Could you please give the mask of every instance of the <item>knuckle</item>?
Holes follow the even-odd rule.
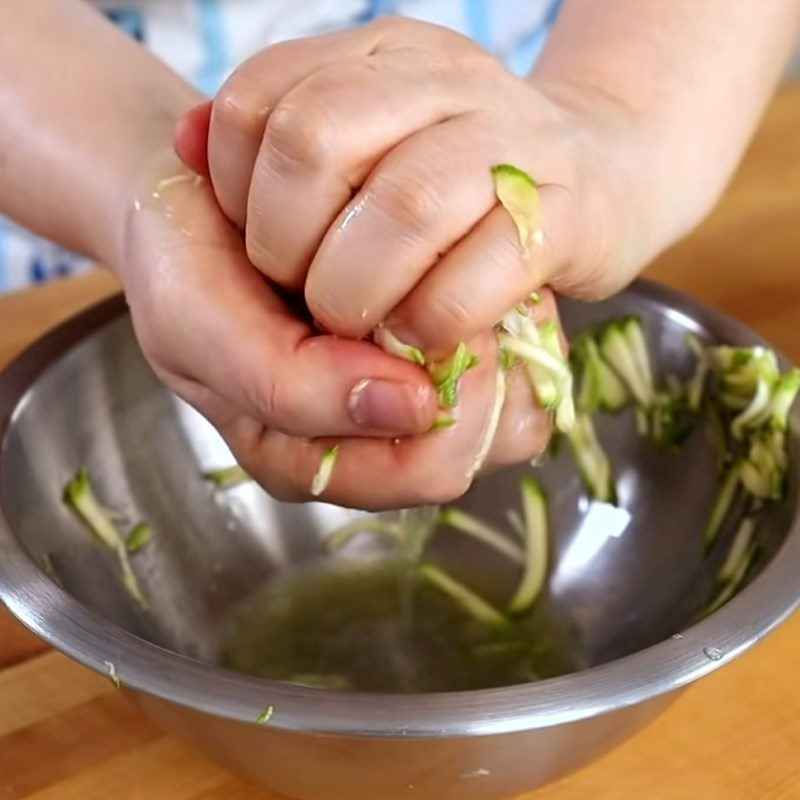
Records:
[[[264,423],[279,430],[286,430],[287,412],[292,409],[292,404],[287,383],[275,379],[270,376],[263,380],[255,382],[251,389],[251,402]]]
[[[307,499],[309,494],[307,490],[304,492],[297,486],[292,485],[283,475],[276,478],[268,478],[262,483],[270,496],[276,501],[283,503],[297,503]]]
[[[259,216],[256,208],[254,213],[248,210],[248,220],[245,230],[245,248],[248,259],[259,270],[274,280],[278,280],[278,276],[274,275],[272,268],[274,261],[273,255],[262,234],[261,226],[254,222]]]
[[[376,179],[373,189],[374,203],[384,214],[407,230],[418,233],[433,227],[441,220],[444,212],[444,204],[440,192],[432,182],[420,176],[412,175],[396,176],[384,175]]]
[[[488,72],[494,74],[502,65],[494,55],[468,38],[453,31],[437,31],[435,40],[428,43],[417,57],[434,73],[459,79],[469,76],[471,80]]]
[[[258,427],[250,430],[245,437],[242,430],[225,432],[225,438],[237,461],[247,473],[254,477],[273,499],[284,502],[297,502],[307,499],[310,482],[304,483],[304,476],[308,474],[309,460],[306,454],[309,449],[306,440],[285,435],[279,431]]]
[[[283,457],[280,462],[264,469],[265,474],[264,487],[273,498],[280,502],[299,502],[309,498],[310,479],[304,486],[303,476],[307,474],[307,468],[292,442],[283,448]]]
[[[449,337],[461,340],[468,336],[472,328],[474,315],[460,298],[448,291],[441,291],[434,294],[429,300],[428,318],[432,320],[437,330],[441,332],[446,332]]]
[[[249,474],[258,476],[258,482],[275,501],[286,503],[296,503],[307,499],[309,489],[302,487],[290,459],[279,464],[267,465],[262,462],[254,465],[258,471],[254,469],[249,469],[244,461],[239,462]]]
[[[247,136],[255,135],[259,130],[263,120],[263,114],[246,102],[245,96],[237,86],[235,81],[229,80],[220,91],[212,106],[211,129],[211,135],[213,136],[219,133],[225,134],[233,132]]]
[[[293,292],[302,290],[308,264],[307,256],[302,250],[292,246],[294,240],[286,237],[285,232],[280,230],[272,219],[273,215],[273,208],[265,198],[258,193],[252,193],[247,206],[246,223],[244,229],[244,246],[247,257],[251,264],[272,281],[284,288]]]
[[[314,107],[313,103],[299,104],[285,102],[279,104],[268,117],[265,133],[265,142],[269,149],[282,160],[307,167],[318,168],[330,162],[337,151],[337,136],[327,113]]]

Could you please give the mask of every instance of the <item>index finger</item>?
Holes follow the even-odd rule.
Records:
[[[540,244],[532,244],[528,255],[524,250],[514,223],[504,208],[497,206],[474,227],[469,234],[439,260],[389,315],[385,325],[401,340],[434,354],[449,352],[459,343],[499,323],[508,311],[546,283],[569,261],[573,227],[571,203],[565,189],[544,186],[540,192],[544,223],[544,236]]]

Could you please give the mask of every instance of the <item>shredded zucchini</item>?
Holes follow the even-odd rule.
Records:
[[[337,445],[326,450],[321,459],[319,467],[312,481],[310,490],[313,497],[319,497],[326,489],[330,481],[339,453],[339,446]]]
[[[566,436],[570,443],[579,470],[590,497],[601,502],[616,504],[617,498],[613,471],[610,460],[598,440],[591,416],[584,413],[578,413],[574,427]]]
[[[778,377],[773,388],[773,394],[769,406],[769,417],[768,422],[770,426],[780,431],[786,431],[788,426],[788,416],[795,399],[800,391],[800,369],[794,369]]]
[[[108,661],[103,661],[104,664],[107,670],[109,679],[115,687],[115,688],[120,689],[121,687],[121,681],[117,672],[114,662]]]
[[[429,366],[430,373],[439,395],[440,404],[446,408],[451,408],[457,406],[459,397],[459,387],[461,379],[466,372],[477,365],[478,359],[475,355],[471,354],[464,343],[460,343],[453,355],[443,361]]]
[[[51,554],[45,551],[40,558],[40,562],[42,569],[55,584],[64,589],[62,581],[54,565]]]
[[[607,324],[599,333],[599,347],[603,357],[625,384],[639,407],[646,411],[650,411],[655,399],[655,392],[652,373],[640,321],[633,317],[626,317]]]
[[[549,322],[534,325],[527,308],[514,307],[508,313],[500,326],[505,330],[498,335],[502,366],[509,370],[517,359],[524,362],[533,389],[542,408],[555,413],[557,429],[564,431],[569,430],[574,423],[574,403],[572,395],[572,374],[562,352],[555,323]],[[526,261],[530,256],[530,244],[540,244],[543,240],[540,200],[537,185],[533,178],[522,170],[509,164],[498,164],[491,168],[496,196],[515,224]],[[542,298],[535,292],[530,295],[532,302],[539,304]]]
[[[509,334],[504,333],[499,335],[499,342],[502,347],[516,356],[537,366],[550,373],[558,381],[566,382],[569,377],[569,369],[566,362],[554,356],[541,346],[515,337]]]
[[[447,429],[453,426],[457,423],[457,419],[450,413],[440,410],[437,415],[430,429],[432,431]]]
[[[264,725],[270,722],[274,715],[274,707],[271,705],[265,708],[264,710],[259,713],[254,722],[259,725]]]
[[[706,548],[710,547],[716,539],[720,529],[732,505],[741,481],[741,473],[740,466],[738,462],[729,469],[720,487],[704,530],[703,539]]]
[[[498,610],[478,595],[448,574],[431,563],[424,562],[418,566],[418,573],[420,578],[450,598],[470,616],[480,623],[499,632],[509,631],[513,626],[510,620]]]
[[[717,581],[721,583],[727,583],[734,579],[742,561],[748,551],[753,540],[756,528],[755,520],[747,516],[740,524],[734,537],[727,557],[718,574]]]
[[[573,381],[569,365],[562,353],[557,331],[553,323],[544,322],[537,326],[530,319],[519,314],[512,309],[503,320],[502,329],[498,334],[498,344],[502,352],[514,359],[519,359],[525,366],[532,387],[543,409],[555,412],[556,427],[562,431],[568,431],[574,423]]]
[[[683,393],[673,393],[669,391],[658,391],[651,409],[648,428],[652,439],[656,445],[665,449],[678,449],[691,434],[694,426],[690,413],[690,408]]]
[[[94,536],[98,542],[113,552],[117,556],[123,586],[142,609],[147,610],[149,606],[148,602],[131,567],[125,542],[117,529],[98,502],[93,490],[89,473],[87,467],[81,467],[73,478],[68,481],[63,492],[63,501]]]
[[[708,363],[704,357],[701,357],[697,360],[694,372],[687,385],[687,402],[690,410],[697,412],[701,409],[703,394],[709,370]]]
[[[741,439],[746,430],[757,427],[764,422],[766,416],[769,412],[769,408],[772,391],[771,382],[765,378],[759,378],[756,384],[756,388],[750,403],[734,419],[731,425],[731,431],[734,437]]]
[[[334,531],[327,539],[326,543],[330,550],[338,550],[343,548],[355,538],[364,534],[370,534],[384,537],[391,540],[396,544],[400,542],[401,536],[401,530],[398,523],[374,517],[366,517],[346,524]]]
[[[208,470],[202,473],[203,479],[213,484],[220,489],[227,489],[252,480],[251,476],[247,473],[238,465],[233,465],[227,467]]]
[[[580,410],[590,414],[600,410],[615,412],[619,411],[628,403],[630,396],[625,386],[601,355],[596,339],[591,334],[584,334],[578,339],[573,350],[573,358],[580,373],[580,387],[575,401]]]
[[[631,316],[623,319],[621,327],[628,343],[629,350],[633,355],[637,370],[642,382],[648,393],[652,396],[654,382],[650,359],[642,327],[641,321],[636,317]]]
[[[526,562],[522,578],[508,606],[509,613],[522,614],[532,606],[543,589],[548,566],[548,527],[546,501],[544,493],[537,481],[530,476],[526,476],[520,482],[526,538]]]
[[[758,554],[759,548],[757,542],[751,542],[747,547],[727,580],[719,584],[718,592],[708,605],[701,609],[695,617],[695,621],[700,621],[718,610],[730,600],[741,586]]]
[[[507,164],[496,164],[491,169],[494,182],[494,187],[497,198],[511,217],[516,227],[522,249],[527,259],[530,255],[531,244],[536,244],[542,240],[542,223],[541,206],[537,184],[531,176],[517,167]]]
[[[147,523],[140,522],[132,529],[125,541],[126,548],[129,555],[134,555],[142,551],[148,545],[152,538],[153,532],[152,526]]]
[[[751,502],[763,503],[780,499],[784,492],[787,464],[785,432],[791,407],[800,387],[800,371],[794,369],[781,374],[776,355],[771,351],[759,346],[749,348],[720,346],[703,348],[695,339],[689,344],[698,356],[698,362],[706,362],[711,380],[706,399],[706,415],[709,422],[709,432],[717,452],[718,463],[734,462],[735,468],[730,466],[707,527],[706,541],[713,541],[715,531],[721,523],[720,515],[726,500],[732,500],[731,483],[738,482]]]
[[[525,542],[525,526],[521,515],[517,509],[507,509],[505,513],[507,521],[512,529],[517,535],[521,541]]]
[[[479,541],[518,564],[525,564],[525,554],[519,546],[501,533],[477,518],[459,509],[452,507],[445,507],[440,512],[439,521],[440,525],[451,528]]]
[[[386,352],[421,366],[425,366],[426,360],[423,351],[418,347],[404,343],[382,324],[374,330],[373,336],[375,343]]]
[[[494,441],[500,421],[505,400],[507,387],[506,378],[506,372],[499,364],[495,371],[495,384],[492,404],[479,447],[473,460],[472,469],[473,476],[482,468]]]

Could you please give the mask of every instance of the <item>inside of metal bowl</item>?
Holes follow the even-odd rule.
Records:
[[[280,575],[330,559],[324,539],[359,513],[319,503],[296,505],[277,503],[252,483],[219,492],[201,477],[204,470],[232,464],[230,453],[210,424],[159,384],[139,353],[128,318],[121,317],[81,342],[42,374],[17,408],[2,447],[0,499],[12,533],[38,563],[48,558],[65,590],[91,609],[145,640],[199,660],[217,663],[234,621],[251,598]],[[598,419],[598,431],[615,464],[619,507],[589,502],[567,448],[539,467],[512,468],[479,479],[458,505],[501,529],[508,528],[506,510],[519,507],[518,477],[534,469],[548,493],[553,551],[547,589],[535,608],[540,620],[553,620],[570,651],[561,671],[584,669],[645,648],[682,630],[713,594],[713,580],[733,535],[728,528],[711,554],[703,553],[702,530],[718,485],[713,455],[702,430],[697,430],[679,453],[662,452],[636,433],[631,411]],[[133,564],[152,606],[148,614],[139,609],[121,585],[113,556],[96,543],[60,500],[65,483],[82,464],[89,468],[98,496],[131,524],[144,519],[153,526],[154,538]],[[692,369],[683,336],[688,329],[712,339],[734,336],[635,291],[595,306],[564,302],[561,311],[569,334],[622,313],[641,315],[659,371],[686,375]],[[456,574],[472,576],[474,588],[500,603],[517,581],[517,569],[479,544],[444,529],[434,538],[434,557]],[[779,549],[795,513],[798,498],[793,494],[769,510],[761,529],[762,555],[749,577],[751,581]],[[381,543],[364,536],[339,556],[350,564],[389,556]]]

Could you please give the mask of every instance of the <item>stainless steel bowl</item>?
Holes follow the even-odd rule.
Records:
[[[765,554],[749,583],[732,602],[698,625],[689,626],[693,613],[708,597],[724,544],[710,561],[703,557],[699,534],[715,489],[713,460],[699,432],[678,455],[658,453],[634,433],[630,418],[607,418],[599,426],[618,467],[621,511],[586,504],[569,458],[563,455],[540,470],[552,503],[555,558],[546,604],[570,623],[585,670],[531,684],[471,692],[410,695],[344,693],[294,686],[226,671],[214,663],[227,621],[245,599],[279,570],[320,557],[324,536],[355,513],[322,504],[277,504],[252,484],[216,495],[199,477],[201,469],[230,463],[227,449],[207,423],[159,385],[139,354],[122,300],[117,297],[73,319],[35,344],[0,377],[0,598],[18,619],[55,647],[98,673],[114,662],[125,689],[159,724],[241,773],[282,794],[306,800],[436,800],[510,797],[558,777],[611,748],[656,715],[684,686],[735,658],[788,616],[800,600],[800,530],[797,467],[792,467],[787,499],[773,509],[765,525]],[[624,312],[642,315],[662,372],[688,370],[683,335],[689,329],[712,340],[751,344],[760,341],[745,328],[673,292],[642,282],[612,301],[592,306],[563,302],[562,311],[569,332]],[[110,555],[95,544],[60,502],[61,489],[80,464],[88,464],[101,496],[135,519],[151,520],[158,535],[135,563],[154,609],[143,614],[121,589]],[[462,504],[498,521],[516,494],[515,469],[479,480]],[[447,557],[480,561],[487,580],[508,581],[508,573],[468,542],[444,535],[436,542]],[[64,588],[57,586],[38,565],[50,553]],[[268,726],[254,725],[255,715],[269,704],[276,710]],[[797,464],[797,411],[793,418],[792,459]]]

